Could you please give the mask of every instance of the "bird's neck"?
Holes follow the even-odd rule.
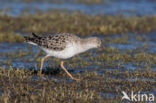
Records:
[[[95,48],[93,44],[90,42],[89,38],[85,39],[82,39],[80,43],[79,41],[80,46],[79,44],[79,48],[80,52],[84,52],[90,49]]]

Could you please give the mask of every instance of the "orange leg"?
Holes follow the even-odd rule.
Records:
[[[77,79],[72,76],[67,70],[64,66],[63,64],[65,63],[62,61],[61,62],[61,67],[67,74],[71,79],[75,80],[79,80],[81,79]]]
[[[49,56],[46,56],[42,58],[41,61],[40,73],[40,77],[42,73],[42,67],[43,69],[44,60]]]

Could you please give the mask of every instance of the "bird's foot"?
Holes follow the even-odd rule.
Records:
[[[45,75],[43,74],[39,72],[38,71],[37,76],[42,77]]]
[[[44,74],[41,74],[40,72],[36,74],[40,77],[38,78],[40,78],[44,80],[46,80],[46,77],[45,79]]]
[[[73,77],[71,79],[76,81],[80,81],[81,80]]]

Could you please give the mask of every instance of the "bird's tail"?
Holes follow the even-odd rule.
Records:
[[[28,42],[33,41],[33,38],[26,36],[24,36],[24,42]]]
[[[32,32],[33,37],[38,38],[40,36],[38,36],[34,33]]]
[[[30,43],[31,44],[35,44],[33,45],[37,44],[38,40],[40,37],[36,35],[36,34],[32,32],[33,37],[25,36],[24,37],[24,42]]]

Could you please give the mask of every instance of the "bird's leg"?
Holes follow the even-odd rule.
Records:
[[[81,79],[77,79],[72,76],[67,70],[64,66],[63,63],[64,65],[64,61],[61,61],[61,67],[67,74],[71,79],[75,80],[79,80]]]
[[[40,73],[40,77],[42,73],[42,67],[43,69],[44,60],[49,56],[46,56],[42,58],[41,61]]]

